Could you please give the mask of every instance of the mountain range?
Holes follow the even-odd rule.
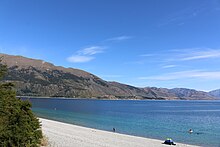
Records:
[[[209,94],[215,97],[216,97],[220,98],[220,89],[218,89],[216,90],[210,91]]]
[[[89,98],[112,99],[148,99],[189,100],[212,100],[220,98],[220,90],[208,92],[193,90],[195,89],[177,88],[171,89],[163,88],[149,87],[141,88],[128,85],[116,82],[109,82],[102,79],[95,75],[85,71],[79,69],[71,68],[65,68],[60,66],[56,66],[50,63],[40,60],[33,59],[20,56],[16,56],[4,54],[0,54],[0,57],[2,57],[2,64],[6,64],[8,68],[8,72],[7,76],[3,80],[6,82],[11,82],[15,83],[18,96],[26,96],[49,97],[58,97],[81,98]]]

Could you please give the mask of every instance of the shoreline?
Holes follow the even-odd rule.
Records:
[[[102,98],[104,99],[100,98],[76,98],[60,97],[38,97],[22,96],[17,96],[17,98],[22,98],[31,99],[29,98],[34,99],[56,99],[71,100],[94,100],[109,101],[169,101],[171,100],[165,99],[108,99]]]
[[[157,147],[164,147],[168,146],[162,143],[165,142],[162,140],[146,138],[142,137],[134,136],[123,134],[107,131],[90,128],[75,125],[61,122],[42,118],[39,118],[40,123],[41,121],[43,134],[44,135],[48,138],[49,146],[56,147],[69,147],[73,146],[80,147],[144,147],[148,146]],[[195,145],[191,145],[180,143],[176,143],[174,139],[174,143],[175,142],[177,147],[196,147]]]
[[[199,100],[201,99],[183,99],[185,100],[181,99],[107,99],[91,98],[76,98],[60,97],[36,97],[32,96],[34,97],[28,96],[16,96],[17,98],[36,99],[57,99],[72,100],[70,99],[75,100],[99,100],[114,101],[126,101],[124,100],[131,101],[220,101],[220,99],[212,99],[214,100],[206,99],[208,100],[204,99]]]
[[[73,97],[49,97],[47,96],[43,97],[39,96],[41,97],[33,96],[17,96],[15,97],[22,98],[28,98],[26,99],[32,98],[47,99],[66,99],[81,100],[109,100],[116,101],[120,100],[118,101],[123,100],[132,100],[130,101],[135,100],[141,100],[139,101],[146,100],[159,100],[163,101],[164,100],[169,100],[167,99],[149,99],[151,98],[147,99],[134,99],[130,98],[126,99],[127,98],[118,99],[120,98],[114,99],[100,98],[95,97],[87,98]]]

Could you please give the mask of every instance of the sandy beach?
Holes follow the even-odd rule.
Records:
[[[165,141],[159,140],[146,138],[128,135],[111,132],[88,128],[75,125],[64,123],[46,119],[39,118],[42,123],[42,126],[43,134],[48,138],[50,147],[165,147],[170,145],[161,144]],[[188,145],[179,143],[175,143],[177,147],[193,147],[193,145]]]

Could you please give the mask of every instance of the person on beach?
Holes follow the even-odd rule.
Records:
[[[113,132],[117,131],[115,130],[117,129],[113,128]]]

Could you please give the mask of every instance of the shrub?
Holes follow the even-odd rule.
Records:
[[[39,146],[41,138],[42,138],[42,132],[40,128],[40,124],[38,119],[36,117],[32,112],[31,107],[31,103],[27,101],[23,101],[17,98],[16,97],[16,93],[14,89],[14,85],[11,83],[2,83],[1,81],[0,86],[0,146],[3,147],[35,147]],[[7,67],[1,64],[0,65],[0,78],[4,77],[3,76],[6,72]]]

